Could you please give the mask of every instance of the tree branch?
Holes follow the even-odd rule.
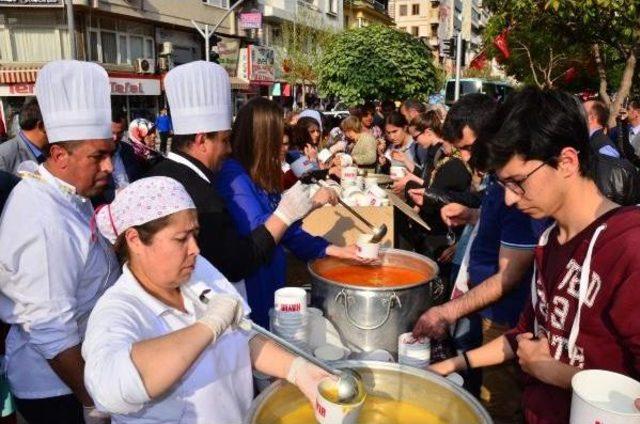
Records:
[[[611,100],[609,95],[607,91],[608,85],[606,71],[600,52],[600,46],[597,44],[593,44],[592,49],[594,59],[596,64],[599,80],[599,94],[601,98],[605,103],[609,107],[611,107]]]
[[[529,49],[526,45],[521,42],[517,42],[526,53],[529,63],[532,74],[535,82],[539,89],[544,87],[540,84],[534,65],[534,63]]]

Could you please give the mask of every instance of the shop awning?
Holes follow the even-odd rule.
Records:
[[[250,87],[250,82],[244,79],[237,77],[230,77],[231,88],[237,90],[248,90]]]
[[[32,66],[21,66],[17,65],[13,66],[0,66],[0,84],[32,83],[35,83],[36,78],[39,68]]]

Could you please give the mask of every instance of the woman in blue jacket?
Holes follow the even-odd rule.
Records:
[[[280,160],[280,152],[284,130],[283,110],[276,103],[260,97],[256,97],[248,102],[238,113],[232,129],[232,155],[225,162],[215,181],[216,189],[224,200],[240,233],[246,235],[263,223],[274,211],[279,203],[282,190],[282,174]],[[301,223],[297,222],[289,227],[275,251],[271,261],[245,280],[249,304],[252,310],[252,319],[261,325],[268,326],[268,311],[273,305],[275,290],[284,286],[286,274],[286,264],[285,247],[302,261],[308,261],[328,255],[340,258],[359,260],[355,246],[339,247],[331,244],[321,237],[312,236],[301,228]]]

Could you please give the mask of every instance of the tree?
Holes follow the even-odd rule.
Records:
[[[438,84],[439,76],[433,63],[432,51],[420,41],[407,33],[381,25],[372,25],[366,27],[350,29],[334,36],[325,49],[317,68],[319,90],[324,95],[335,95],[347,104],[354,105],[368,100],[381,99],[400,99],[415,98],[426,100],[429,94],[435,90]]]
[[[316,67],[323,50],[334,32],[329,28],[316,26],[318,21],[316,12],[301,6],[297,10],[292,20],[285,21],[282,25],[282,34],[281,45],[276,48],[276,56],[283,69],[283,77],[290,85],[300,84],[304,86],[316,84],[317,80]],[[305,97],[303,94],[302,99],[304,108]]]
[[[507,72],[524,81],[534,83],[541,87],[552,87],[562,84],[570,68],[593,71],[591,78],[595,82],[602,100],[609,106],[612,113],[612,124],[623,100],[630,92],[640,44],[640,19],[639,10],[635,0],[486,0],[483,4],[494,14],[486,28],[485,41],[489,46],[497,34],[510,24],[509,41],[513,48],[514,54],[504,62]],[[609,93],[614,86],[617,91],[613,100]],[[500,57],[495,49],[490,48],[490,54]]]

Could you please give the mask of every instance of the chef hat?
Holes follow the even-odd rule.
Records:
[[[322,119],[321,114],[319,111],[311,109],[305,109],[299,114],[299,118],[308,117],[312,118],[318,122],[319,129],[322,134],[323,129],[322,126]]]
[[[98,139],[112,139],[110,86],[106,70],[94,63],[71,60],[59,60],[46,63],[38,73],[35,85],[35,90],[47,133],[49,143]]]
[[[180,135],[202,133],[227,130],[231,129],[231,89],[228,74],[220,65],[214,63],[202,61],[194,61],[177,67],[168,72],[164,81],[167,96],[171,111],[174,133]]]
[[[154,220],[165,217],[180,211],[195,208],[193,201],[182,185],[170,177],[153,177],[143,178],[128,185],[118,193],[112,203],[96,210],[95,215],[95,221],[99,232],[113,244],[117,237],[130,227],[141,225]]]

